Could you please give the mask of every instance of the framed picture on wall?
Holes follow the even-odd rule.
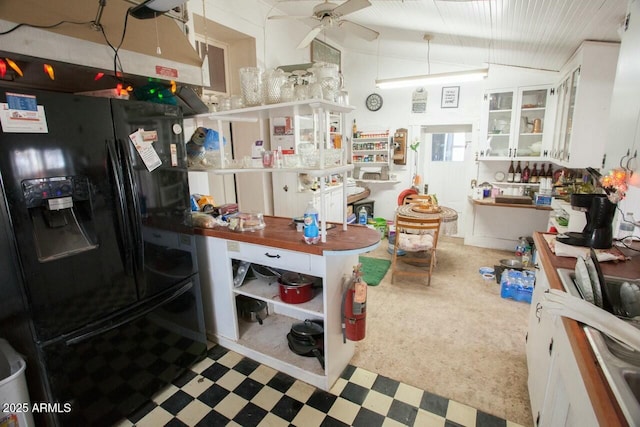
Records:
[[[460,86],[454,86],[452,87],[443,87],[442,89],[441,108],[458,108],[459,100],[459,94]]]
[[[341,51],[317,39],[313,39],[310,45],[310,54],[311,62],[323,62],[330,63],[338,65],[338,69],[341,70]]]

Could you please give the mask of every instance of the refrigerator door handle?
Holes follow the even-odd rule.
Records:
[[[71,338],[65,339],[65,344],[68,346],[76,345],[120,327],[123,325],[130,323],[146,315],[164,305],[174,300],[190,290],[193,286],[193,282],[190,280],[179,288],[174,291],[169,295],[162,298],[158,301],[154,299],[145,305],[136,307],[133,314],[129,312],[103,326],[85,333],[81,333]]]
[[[133,176],[133,169],[131,160],[129,156],[128,141],[123,141],[118,138],[118,144],[121,152],[122,166],[125,182],[125,190],[131,208],[129,210],[131,231],[133,236],[134,244],[134,268],[139,276],[144,270],[144,240],[142,234],[142,219],[140,207],[140,202],[137,197],[138,192],[136,186],[135,180]]]
[[[117,219],[116,225],[119,239],[121,246],[121,256],[125,271],[128,276],[133,276],[134,273],[133,268],[132,255],[133,249],[129,234],[126,230],[129,230],[129,220],[127,214],[126,198],[123,192],[123,179],[121,170],[118,166],[119,164],[117,151],[115,145],[114,140],[106,140],[107,154],[107,166],[110,170],[108,172],[112,177],[114,181],[113,191],[115,195]]]

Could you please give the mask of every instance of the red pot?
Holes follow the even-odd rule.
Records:
[[[314,295],[313,288],[313,282],[305,276],[295,274],[297,278],[293,277],[286,277],[283,275],[279,280],[279,290],[281,301],[292,304],[298,304],[306,302],[312,299]]]

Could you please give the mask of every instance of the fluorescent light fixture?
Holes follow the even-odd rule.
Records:
[[[184,4],[186,0],[147,0],[132,8],[129,13],[132,16],[139,19],[145,19],[154,18],[157,16],[169,11],[178,6]]]
[[[401,88],[406,87],[430,85],[441,84],[458,83],[482,80],[488,76],[488,68],[472,70],[434,74],[415,76],[376,80],[376,87],[383,89]]]

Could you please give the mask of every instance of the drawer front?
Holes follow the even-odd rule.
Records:
[[[227,241],[227,249],[230,257],[244,260],[259,264],[287,270],[305,273],[315,273],[312,268],[312,255],[304,253],[265,246],[250,244],[242,242]]]

